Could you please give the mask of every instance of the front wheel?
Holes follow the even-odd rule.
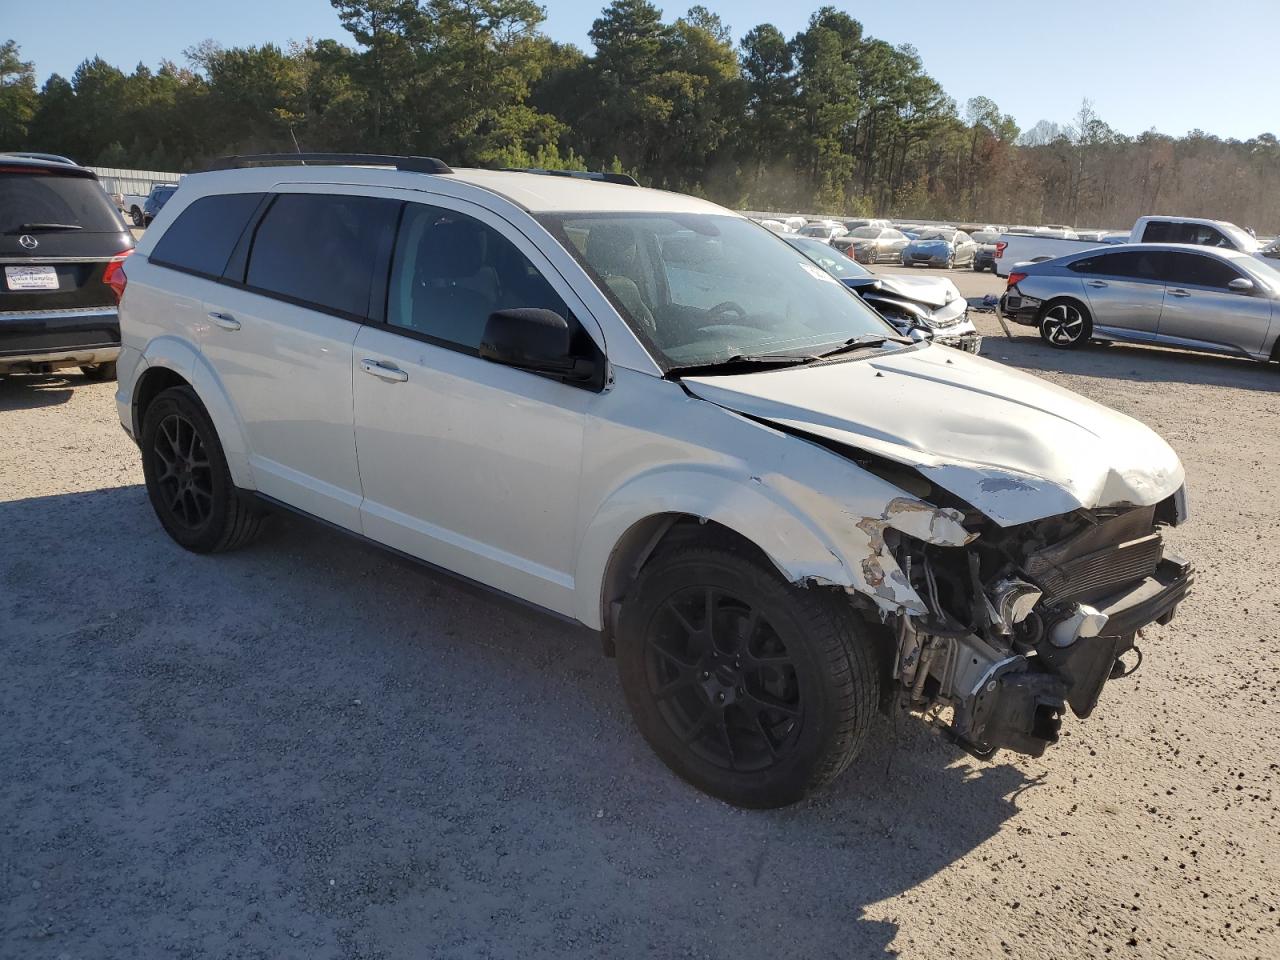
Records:
[[[130,209],[130,218],[134,227],[138,227],[139,228],[143,226],[143,215],[141,210],[136,206]]]
[[[150,501],[163,527],[178,544],[196,553],[220,552],[248,544],[259,534],[263,514],[234,487],[216,431],[201,401],[190,387],[180,385],[161,392],[145,410],[141,433],[141,448],[145,481]]]
[[[1089,341],[1092,331],[1092,322],[1086,310],[1080,305],[1072,301],[1058,301],[1050,303],[1042,313],[1039,325],[1039,331],[1042,339],[1051,346],[1060,349],[1074,349]]]
[[[793,803],[832,780],[846,768],[862,746],[878,701],[879,683],[871,646],[846,600],[817,589],[803,589],[784,582],[766,561],[730,548],[684,547],[662,554],[645,566],[622,609],[618,634],[619,670],[623,689],[640,731],[661,759],[675,772],[701,790],[740,807],[771,808]]]

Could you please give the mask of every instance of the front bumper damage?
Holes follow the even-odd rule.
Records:
[[[1061,540],[1044,545],[1045,523],[1017,533],[1036,538],[1017,565],[1006,560],[1020,550],[1017,536],[979,556],[973,544],[957,551],[899,543],[900,562],[930,608],[928,615],[898,614],[894,672],[904,701],[911,709],[951,708],[950,737],[969,752],[986,759],[1002,748],[1038,757],[1055,741],[1067,709],[1083,720],[1092,713],[1107,682],[1133,672],[1124,657],[1137,650],[1137,632],[1152,623],[1168,623],[1192,587],[1194,576],[1190,563],[1164,551],[1155,517],[1171,523],[1176,507],[1172,502],[1162,508],[1135,508],[1109,517],[1089,516],[1075,519],[1083,524]]]

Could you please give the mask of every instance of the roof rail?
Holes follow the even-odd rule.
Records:
[[[628,186],[639,186],[638,181],[630,175],[621,173],[584,171],[576,170],[552,170],[540,168],[519,168],[510,167],[501,169],[505,172],[516,172],[540,175],[564,177],[592,180]]]
[[[279,153],[275,154],[240,155],[224,157],[213,160],[205,172],[261,166],[296,165],[356,165],[389,166],[402,171],[432,174],[450,174],[454,171],[441,160],[429,157],[370,154],[324,153]]]

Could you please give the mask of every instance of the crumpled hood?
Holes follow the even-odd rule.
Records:
[[[893,275],[881,275],[877,277],[882,291],[898,295],[937,308],[960,298],[960,294],[954,282],[948,278],[921,276]]]
[[[717,377],[684,378],[691,393],[734,411],[913,466],[933,482],[976,507],[1001,526],[1009,526],[1085,508],[1156,504],[1180,488],[1185,475],[1178,457],[1162,438],[1140,422],[1021,371],[946,347],[930,346],[856,360]]]

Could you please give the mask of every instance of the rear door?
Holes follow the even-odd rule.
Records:
[[[114,317],[116,302],[113,291],[103,280],[107,266],[134,248],[133,238],[96,178],[81,169],[62,165],[0,163],[0,316],[12,314],[0,329],[0,341],[7,335],[20,336],[26,348],[55,350],[65,345],[56,341],[59,336],[74,338],[74,347],[94,342],[117,343],[120,335]],[[79,330],[65,324],[65,317],[81,314],[94,329]],[[55,329],[43,330],[41,315],[60,314],[64,321]]]
[[[1251,279],[1222,258],[1191,252],[1165,252],[1160,255],[1161,270],[1166,280],[1165,298],[1158,331],[1161,340],[1189,346],[1200,345],[1255,354],[1261,351],[1271,322],[1272,301],[1259,290],[1236,291],[1229,288],[1230,281],[1241,278]]]
[[[1151,251],[1132,251],[1101,254],[1072,262],[1067,269],[1082,276],[1095,329],[1109,328],[1140,339],[1153,339],[1159,325],[1165,290],[1157,261],[1158,253]]]
[[[236,409],[249,447],[249,462],[259,491],[323,519],[359,531],[359,507],[362,494],[354,441],[352,382],[352,345],[362,324],[381,317],[383,282],[401,201],[364,189],[293,184],[281,187],[234,253],[224,282],[209,289],[198,340]]]

